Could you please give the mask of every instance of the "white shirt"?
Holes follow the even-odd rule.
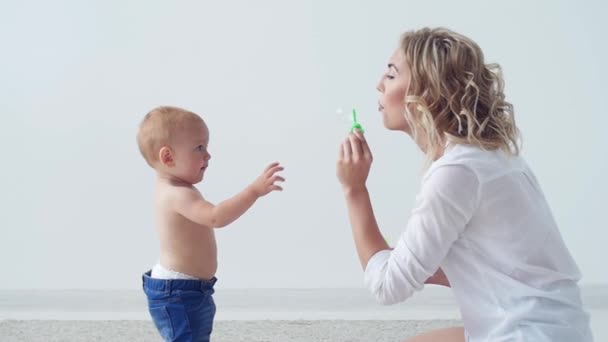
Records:
[[[425,282],[440,266],[447,277],[460,308],[465,330],[469,341],[490,341],[583,342],[592,341],[588,314],[583,310],[578,284],[580,272],[562,239],[549,207],[534,175],[521,157],[508,155],[500,151],[486,151],[471,146],[457,145],[448,148],[442,157],[434,162],[424,176],[416,204],[406,228],[393,250],[378,251],[369,261],[365,271],[365,282],[375,297],[384,304],[393,304],[404,300],[423,287]]]

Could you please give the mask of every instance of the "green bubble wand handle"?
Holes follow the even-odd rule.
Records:
[[[353,107],[352,112],[352,123],[351,130],[349,131],[353,132],[356,129],[363,133],[365,132],[361,124],[357,122],[357,114],[355,109]]]

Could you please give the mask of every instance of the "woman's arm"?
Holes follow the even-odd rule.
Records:
[[[464,164],[449,164],[438,166],[429,171],[425,177],[414,209],[408,221],[407,227],[391,251],[379,232],[365,183],[371,163],[371,154],[363,136],[357,132],[357,136],[352,134],[342,143],[338,160],[337,173],[345,194],[355,242],[361,263],[365,270],[365,281],[367,286],[377,299],[384,304],[390,304],[402,301],[411,296],[414,291],[422,289],[425,283],[450,284],[441,272],[434,277],[452,245],[463,232],[478,204],[479,182],[474,171]]]
[[[373,211],[370,198],[367,189],[364,187],[360,189],[345,189],[344,194],[347,205],[353,236],[361,265],[365,269],[370,258],[378,252],[382,250],[389,250],[389,247],[379,230]]]
[[[354,240],[362,267],[365,269],[370,258],[379,251],[390,249],[379,231],[372,207],[370,198],[365,184],[373,158],[370,150],[363,136],[359,131],[355,130],[355,133],[351,133],[340,146],[337,168],[337,175],[342,185],[347,206]]]

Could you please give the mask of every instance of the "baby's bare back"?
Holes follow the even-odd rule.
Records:
[[[173,187],[165,184],[159,184],[157,191],[156,211],[157,215],[156,219],[160,242],[160,264],[166,268],[202,279],[210,279],[215,275],[217,268],[217,250],[215,236],[213,228],[200,225],[187,219],[178,213],[173,206],[175,202],[176,196],[180,196],[180,191],[185,191],[186,189]]]

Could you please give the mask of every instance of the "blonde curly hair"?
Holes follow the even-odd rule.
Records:
[[[483,52],[475,42],[464,36],[444,28],[425,28],[404,33],[401,38],[401,48],[411,72],[411,77],[405,100],[406,106],[405,117],[412,130],[413,139],[424,144],[429,163],[438,157],[446,144],[471,144],[487,150],[500,149],[511,155],[517,155],[520,150],[520,134],[515,122],[512,104],[505,100],[503,79],[500,66],[496,64],[485,64]]]

